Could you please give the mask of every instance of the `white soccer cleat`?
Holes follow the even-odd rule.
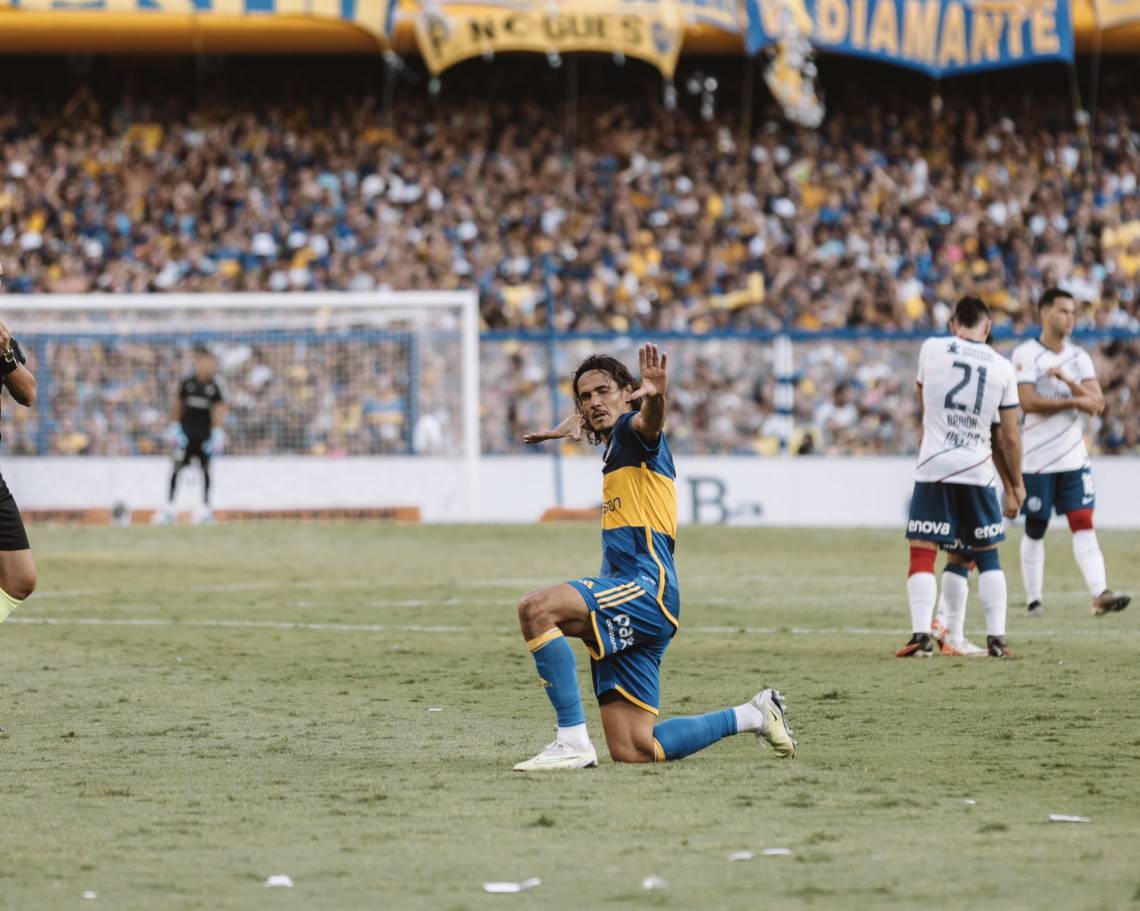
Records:
[[[769,743],[780,758],[794,757],[797,743],[792,737],[792,733],[786,722],[783,698],[779,692],[770,688],[766,688],[750,700],[750,704],[759,711],[764,719],[762,728],[756,731],[757,739]]]
[[[513,771],[543,771],[548,770],[589,768],[598,766],[596,749],[590,743],[585,750],[579,749],[562,740],[555,740],[533,758],[517,764],[513,767]]]
[[[988,649],[978,646],[964,637],[956,640],[946,639],[941,646],[941,655],[951,657],[980,657],[989,655]]]

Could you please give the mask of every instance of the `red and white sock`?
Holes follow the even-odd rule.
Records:
[[[1072,546],[1075,559],[1084,579],[1090,595],[1095,598],[1107,589],[1105,562],[1094,529],[1073,531],[1072,538]]]
[[[930,634],[937,595],[937,584],[934,572],[936,550],[911,546],[909,571],[906,586],[912,622],[912,632],[920,634]]]

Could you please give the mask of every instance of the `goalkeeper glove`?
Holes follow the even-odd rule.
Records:
[[[188,444],[188,439],[180,423],[175,421],[168,426],[167,433],[167,439],[172,448],[180,452],[185,450]]]
[[[210,436],[203,448],[206,453],[212,455],[218,455],[222,453],[225,443],[225,431],[220,427],[215,427],[211,432]]]

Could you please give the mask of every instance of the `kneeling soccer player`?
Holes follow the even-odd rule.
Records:
[[[583,639],[589,655],[607,745],[614,762],[658,762],[683,758],[728,736],[747,731],[770,743],[780,757],[793,757],[796,745],[787,726],[781,694],[767,687],[745,704],[702,715],[658,721],[660,662],[679,625],[680,599],[673,558],[677,516],[674,463],[664,434],[667,380],[666,359],[653,344],[639,350],[640,383],[613,357],[593,354],[576,369],[573,383],[577,412],[553,430],[525,435],[528,444],[567,437],[579,439],[584,428],[591,442],[604,444],[602,530],[603,565],[600,575],[544,588],[524,596],[517,607],[521,628],[557,717],[557,738],[536,756],[513,767],[518,771],[596,767],[598,757],[588,735],[577,678],[575,656],[566,636]]]

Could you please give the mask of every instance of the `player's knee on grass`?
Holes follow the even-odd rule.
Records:
[[[630,739],[624,739],[614,742],[609,740],[607,744],[611,757],[615,763],[651,763],[656,761],[656,752],[653,746],[652,737],[644,743]]]
[[[1034,540],[1040,540],[1044,538],[1048,527],[1048,521],[1037,518],[1026,518],[1025,525],[1025,532],[1027,537]]]

